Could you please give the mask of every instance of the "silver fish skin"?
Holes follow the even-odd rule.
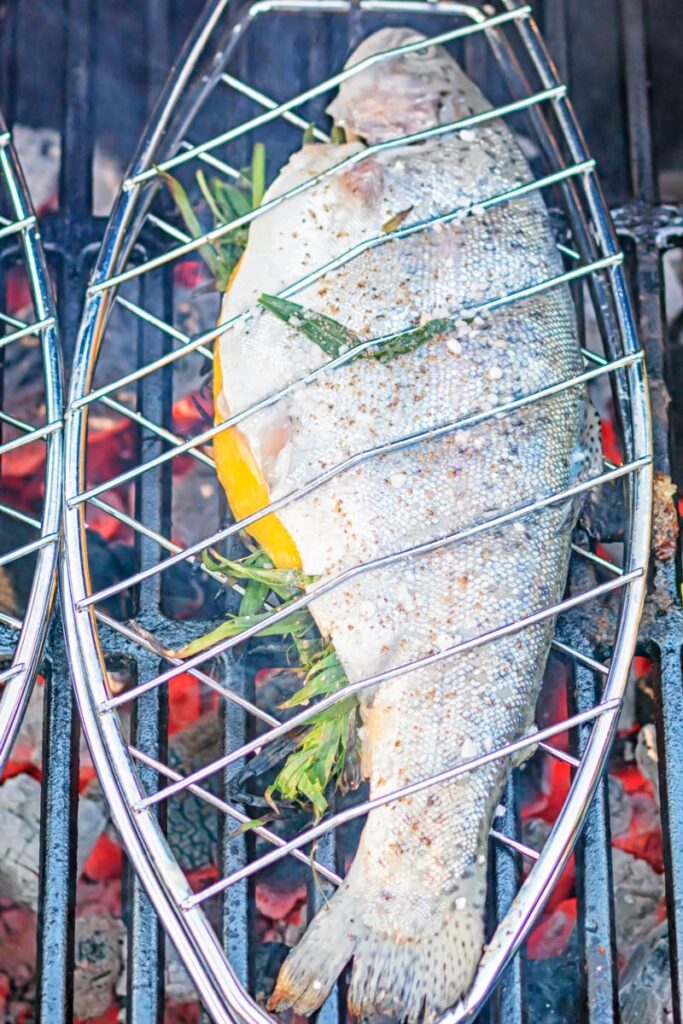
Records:
[[[383,151],[324,180],[254,221],[243,263],[223,307],[223,318],[251,309],[248,320],[223,334],[219,344],[224,383],[218,405],[222,417],[236,413],[325,364],[328,357],[296,328],[255,307],[261,291],[273,293],[336,258],[339,263],[293,298],[371,338],[525,288],[563,272],[544,204],[538,194],[484,210],[478,203],[533,178],[519,145],[502,119],[469,130]],[[467,993],[483,949],[488,837],[493,815],[512,764],[508,758],[370,812],[348,876],[285,961],[269,1006],[309,1014],[320,1006],[343,967],[353,958],[349,1005],[359,1017],[382,1013],[403,1021],[432,1020]],[[460,318],[452,332],[390,360],[360,359],[322,375],[239,424],[275,500],[359,451],[479,412],[572,376],[582,369],[570,292],[563,285],[481,316]],[[585,390],[579,386],[510,414],[357,465],[277,513],[297,545],[305,571],[326,579],[346,569],[447,536],[567,487],[585,471]],[[311,604],[317,626],[332,640],[350,681],[363,679],[530,615],[561,599],[567,575],[573,509],[553,507],[506,526],[362,573]],[[362,695],[362,759],[372,797],[389,792],[519,738],[533,728],[534,709],[554,627],[547,621],[476,649],[399,676]],[[490,108],[489,103],[443,49],[433,48],[380,63],[344,84],[330,109],[354,141],[341,145],[310,145],[294,155],[269,190],[268,199],[379,141]],[[386,223],[408,225],[472,204],[475,212],[439,229],[432,228],[358,252],[360,242],[381,236]],[[350,61],[420,37],[406,29],[385,29],[365,41]]]

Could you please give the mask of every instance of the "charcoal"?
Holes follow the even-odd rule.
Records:
[[[609,790],[610,824],[612,836],[620,836],[627,832],[633,815],[630,799],[621,780],[613,776],[608,776],[608,782]]]
[[[529,1021],[543,1021],[543,1024],[583,1024],[585,1018],[583,1009],[584,1001],[580,988],[582,975],[581,971],[577,933],[574,928],[567,947],[561,956],[537,960],[529,960],[527,966]]]
[[[180,958],[171,942],[166,940],[165,947],[165,990],[167,1000],[172,1003],[179,1004],[191,1002],[197,999],[196,990]]]
[[[615,920],[620,954],[628,958],[635,948],[658,923],[660,908],[664,898],[664,878],[652,869],[647,862],[617,848],[612,849],[613,876],[615,897]]]
[[[218,837],[217,811],[206,802],[190,793],[184,793],[180,799],[170,801],[168,809],[168,837],[171,847],[183,870],[190,870],[202,867],[215,862]],[[205,788],[215,791],[216,787],[214,779],[205,781]]]
[[[635,758],[639,769],[652,785],[656,801],[659,806],[659,769],[656,739],[656,730],[653,724],[643,725],[638,735],[635,752]]]
[[[273,942],[264,942],[257,947],[255,962],[256,980],[256,998],[259,1003],[264,1003],[273,990],[279,969],[289,951],[289,947],[283,943]]]
[[[522,826],[522,840],[525,845],[538,852],[542,850],[545,843],[551,830],[550,824],[539,818],[531,818],[524,820]]]
[[[125,928],[121,921],[108,915],[99,914],[76,918],[75,934],[74,1014],[78,1019],[88,1019],[100,1016],[109,1009],[122,969],[122,938]]]
[[[635,948],[622,973],[620,988],[621,1024],[673,1024],[674,1016],[670,974],[668,926],[666,920],[651,931]]]
[[[94,590],[104,589],[114,581],[126,578],[135,570],[134,551],[131,546],[106,540],[95,531],[91,530],[87,534],[89,562],[92,567],[92,586]],[[125,590],[103,601],[100,606],[112,617],[123,620],[130,618],[134,612],[133,593],[129,590]]]
[[[38,896],[40,826],[40,783],[29,775],[21,774],[6,781],[0,788],[0,895],[7,897],[22,905],[37,909]],[[105,828],[106,820],[97,804],[86,798],[79,800],[78,829],[78,877],[97,839]]]
[[[13,141],[32,195],[34,206],[38,211],[47,206],[57,193],[59,181],[61,150],[61,139],[57,131],[44,127],[39,128],[15,123],[13,127]]]

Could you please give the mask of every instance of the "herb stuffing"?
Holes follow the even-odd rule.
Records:
[[[180,181],[166,172],[162,175],[190,237],[194,239],[202,237],[209,230],[220,227],[245,216],[261,205],[266,185],[266,151],[263,143],[256,143],[253,148],[251,165],[240,172],[234,184],[217,177],[208,179],[202,170],[197,172],[196,181],[213,222],[208,228],[203,226],[186,190]],[[231,276],[246,246],[249,228],[248,224],[236,228],[212,242],[208,242],[198,250],[215,280],[217,290],[222,292],[226,290]]]
[[[276,796],[288,803],[310,806],[317,820],[327,810],[329,786],[342,784],[349,754],[355,764],[358,755],[356,734],[357,698],[350,696],[312,717],[274,781],[265,792],[265,798],[277,812]],[[242,559],[234,560],[205,554],[203,559],[206,567],[223,576],[225,584],[231,585],[238,581],[246,582],[238,614],[230,616],[214,630],[173,653],[180,658],[190,657],[229,637],[234,636],[265,619],[272,613],[274,600],[280,609],[302,594],[306,586],[315,582],[316,578],[294,569],[275,569],[263,550],[259,549]],[[313,618],[307,609],[299,609],[280,621],[259,631],[256,635],[290,637],[298,662],[303,684],[292,697],[281,705],[282,709],[306,706],[316,699],[337,692],[348,680],[331,644],[317,632]]]

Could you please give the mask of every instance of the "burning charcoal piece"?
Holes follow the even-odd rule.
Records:
[[[167,940],[165,944],[165,988],[167,1000],[173,1004],[181,1004],[193,1002],[197,999],[196,990],[189,976],[172,943]]]
[[[664,921],[654,929],[637,945],[623,971],[620,988],[621,1024],[672,1024],[674,1017],[670,972],[668,924]]]
[[[288,946],[282,943],[274,942],[265,942],[257,946],[255,966],[256,975],[255,998],[261,1004],[265,1003],[272,991],[280,968],[289,950]]]
[[[609,790],[610,824],[612,836],[620,836],[628,830],[633,814],[630,800],[623,784],[619,779],[613,776],[609,776],[608,781]]]
[[[168,812],[168,836],[171,847],[183,870],[191,870],[207,866],[215,861],[218,838],[217,812],[204,801],[190,793],[184,794],[181,799],[170,802]],[[207,784],[204,788],[215,791],[216,785]],[[173,767],[173,758],[169,761]]]
[[[582,981],[577,985],[577,980],[582,978],[580,969],[577,932],[574,928],[566,950],[561,956],[528,961],[527,970],[529,1021],[547,1024],[582,1024],[585,1019],[583,1008],[584,998]]]
[[[40,783],[30,776],[23,774],[9,779],[0,788],[0,895],[37,910],[38,898],[40,827]],[[97,805],[91,800],[82,798],[79,803],[78,826],[78,877],[97,839],[105,827],[106,819]]]
[[[134,570],[134,552],[132,547],[115,542],[108,543],[97,531],[90,530],[87,535],[89,561],[93,578],[93,586],[101,589],[130,575]],[[113,596],[102,603],[102,608],[115,618],[123,620],[132,617],[134,610],[133,597],[131,591],[127,590]]]
[[[659,806],[659,768],[655,724],[648,724],[643,726],[638,735],[635,752],[636,763],[642,773],[652,786],[657,803]]]
[[[109,1010],[122,968],[122,944],[124,925],[120,920],[107,915],[77,917],[75,929],[74,1013],[76,1017],[86,1020],[100,1016]]]
[[[613,879],[615,898],[615,919],[619,953],[625,957],[629,957],[635,948],[657,923],[660,917],[660,909],[664,899],[664,878],[653,870],[647,862],[633,856],[618,848],[613,848],[612,853]]]

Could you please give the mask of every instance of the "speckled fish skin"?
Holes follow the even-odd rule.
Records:
[[[348,877],[284,963],[270,1006],[310,1014],[321,1004],[344,965],[353,957],[349,1005],[359,1017],[379,1013],[411,1021],[430,1020],[457,1002],[471,984],[483,947],[487,838],[511,764],[508,758],[370,813]],[[581,372],[572,300],[563,286],[465,323],[412,353],[383,362],[363,358],[322,376],[240,426],[276,500],[349,456],[378,444],[483,410]],[[576,387],[552,398],[429,443],[362,463],[278,513],[297,545],[305,571],[327,578],[343,569],[453,533],[572,484],[583,470],[582,427],[585,392]],[[561,599],[568,567],[571,512],[557,507],[459,543],[358,576],[311,605],[319,629],[331,639],[351,681],[361,679],[529,615]],[[531,179],[531,172],[508,126],[497,120],[420,145],[390,149],[328,179],[254,222],[244,261],[223,310],[224,318],[253,307],[261,291],[272,293],[370,237],[401,212],[406,225],[484,199]],[[297,293],[296,301],[339,319],[367,339],[531,285],[563,272],[544,204],[537,194],[366,251]],[[529,731],[553,630],[547,622],[384,683],[362,699],[363,762],[374,797],[515,740]],[[331,113],[350,130],[371,143],[489,108],[488,102],[442,49],[429,50],[381,63],[343,85]],[[326,355],[293,327],[257,310],[253,317],[220,339],[224,386],[218,407],[224,417],[241,410],[328,361]],[[272,197],[362,147],[355,143],[307,146],[295,155],[268,192]],[[416,38],[409,30],[390,29],[365,40],[354,59]]]

